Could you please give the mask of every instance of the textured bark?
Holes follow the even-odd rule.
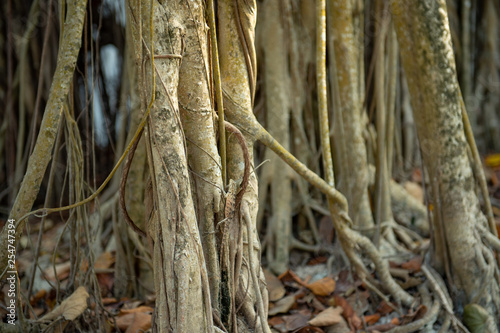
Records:
[[[337,163],[343,165],[338,168],[341,174],[336,177],[340,179],[338,185],[339,189],[346,197],[349,203],[349,213],[355,225],[361,228],[369,228],[373,226],[373,222],[368,195],[368,168],[365,143],[363,137],[364,124],[362,115],[363,109],[360,102],[359,87],[359,77],[358,44],[355,39],[353,23],[353,1],[328,0],[330,34],[329,38],[333,38],[337,77],[332,80],[337,80],[340,100],[340,110],[335,110],[341,114],[340,121],[335,123],[335,149],[342,155]]]
[[[48,164],[52,156],[52,151],[61,119],[63,104],[67,97],[73,78],[77,57],[81,47],[81,37],[85,15],[87,1],[83,0],[69,5],[67,18],[64,24],[64,34],[61,41],[61,45],[57,61],[57,65],[44,115],[42,120],[41,127],[33,152],[29,160],[27,170],[8,219],[18,220],[30,211],[38,193]],[[7,228],[3,228],[0,238],[0,244],[6,248],[6,242],[8,238]],[[3,251],[0,255],[0,265],[2,272],[7,262],[7,252]],[[16,229],[16,241],[20,238],[25,222],[21,220]]]
[[[128,227],[123,216],[120,211],[114,228],[114,233],[116,241],[116,251],[115,272],[116,278],[113,292],[116,297],[123,297],[131,294],[132,289],[138,298],[145,295],[143,286],[150,286],[153,281],[153,274],[146,260],[136,260],[134,254],[134,246],[138,251],[145,248],[139,238],[132,229]],[[120,110],[123,118],[121,130],[127,134],[119,151],[123,150],[125,143],[130,143],[143,116],[141,108],[137,80],[137,71],[134,61],[133,41],[130,24],[127,28],[127,39],[124,60],[123,84],[121,93]],[[144,195],[148,176],[147,171],[145,139],[141,138],[133,157],[127,178],[125,197],[126,207],[132,221],[141,229],[145,230],[144,213]],[[134,269],[137,264],[141,283],[131,277],[137,275]],[[130,117],[127,116],[127,101],[130,97]],[[150,258],[149,254],[141,251],[139,255]],[[130,120],[129,128],[127,132],[127,121]],[[117,176],[114,180],[121,181]],[[120,156],[115,158],[118,160]]]
[[[219,36],[223,36],[219,41],[220,60],[222,83],[227,119],[231,122],[239,123],[238,119],[243,118],[255,121],[252,109],[252,104],[255,81],[254,76],[256,71],[255,64],[254,33],[256,18],[256,1],[243,1],[223,0],[218,2]],[[249,185],[241,203],[241,208],[236,213],[232,225],[236,224],[242,227],[243,261],[249,264],[241,266],[241,270],[235,282],[236,294],[236,307],[241,306],[241,312],[243,321],[247,327],[259,332],[270,332],[267,322],[267,291],[263,274],[260,267],[260,245],[256,228],[256,219],[258,208],[257,180],[253,172],[249,181]],[[228,179],[238,180],[242,178],[244,166],[241,150],[235,139],[230,137],[228,144]],[[250,160],[253,165],[253,144],[254,138],[244,132],[250,155]],[[243,326],[238,330],[246,330]]]
[[[441,245],[449,258],[449,263],[452,274],[448,276],[448,283],[458,290],[463,290],[456,299],[460,304],[477,303],[486,308],[494,318],[499,318],[499,287],[493,273],[495,264],[492,252],[481,243],[476,228],[487,228],[485,216],[481,213],[475,190],[474,178],[467,154],[467,147],[461,113],[461,98],[456,73],[445,2],[444,0],[408,1],[392,1],[392,8],[403,64],[407,77],[416,124],[425,166],[428,172],[434,198],[433,230],[440,230],[442,235],[433,239],[434,245]],[[443,266],[438,265],[437,269],[443,272]]]
[[[188,24],[200,24],[200,21],[193,21],[191,9],[202,7],[201,1],[178,1],[157,3],[153,2],[152,14],[147,5],[140,10],[140,4],[134,4],[134,16],[142,19],[142,34],[147,48],[143,47],[144,67],[146,74],[147,96],[154,94],[155,99],[151,107],[148,131],[150,165],[152,170],[153,194],[155,209],[148,225],[148,234],[152,241],[156,299],[154,331],[163,332],[183,332],[212,331],[212,316],[206,271],[197,224],[188,169],[184,134],[181,126],[178,104],[178,91],[181,56],[185,55],[184,40]],[[155,56],[155,73],[151,67],[151,62]],[[150,15],[153,15],[153,27],[150,26]],[[153,74],[157,84],[152,86]]]
[[[220,166],[220,162],[215,135],[211,101],[210,98],[207,38],[207,31],[204,19],[204,11],[200,1],[196,1],[185,7],[178,8],[178,11],[185,10],[185,17],[193,17],[185,22],[185,31],[184,40],[185,50],[180,70],[178,94],[183,126],[187,141],[188,163],[192,172],[193,190],[196,194],[194,199],[198,223],[209,277],[212,302],[214,309],[219,309],[218,303],[220,276],[214,228],[214,221],[215,213],[219,212],[222,195],[222,176]]]
[[[268,1],[263,4],[263,19],[264,24],[262,36],[263,40],[264,66],[267,128],[271,135],[282,144],[285,149],[290,150],[290,141],[289,127],[290,111],[287,95],[289,91],[289,83],[287,53],[283,23],[283,13],[279,1]],[[267,235],[268,239],[267,256],[269,260],[269,266],[276,274],[281,274],[288,268],[289,252],[291,232],[291,170],[279,157],[270,150],[266,150],[265,159],[271,162],[263,166],[263,174],[266,179],[261,179],[259,191],[259,203],[265,203],[267,198],[268,185],[270,185],[271,216],[269,218]]]

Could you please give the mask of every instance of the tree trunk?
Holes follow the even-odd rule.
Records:
[[[206,269],[198,229],[187,162],[185,139],[180,118],[178,103],[178,93],[188,88],[179,87],[182,57],[186,54],[186,41],[191,41],[196,34],[191,31],[197,26],[205,26],[201,1],[176,1],[162,4],[152,3],[153,8],[143,7],[136,3],[133,9],[135,19],[141,18],[142,36],[145,42],[143,53],[146,89],[146,96],[151,96],[150,113],[150,121],[148,127],[149,163],[152,173],[154,209],[148,227],[148,233],[152,243],[156,297],[155,320],[152,330],[160,332],[183,332],[212,331],[212,316]],[[193,104],[194,109],[201,106]]]
[[[362,119],[363,109],[359,93],[359,75],[358,50],[353,28],[353,1],[335,0],[329,0],[328,5],[329,16],[328,17],[330,30],[329,41],[334,47],[336,77],[332,76],[332,80],[337,80],[338,94],[340,101],[340,109],[334,111],[339,114],[335,119],[335,147],[337,159],[336,164],[340,174],[336,176],[339,180],[339,189],[346,197],[349,203],[349,213],[355,225],[363,229],[374,227],[368,195],[368,168],[365,143],[362,133],[365,125]]]
[[[475,183],[467,152],[467,146],[462,119],[461,97],[457,80],[445,1],[428,0],[422,1],[401,0],[392,2],[392,10],[400,46],[402,59],[408,82],[417,130],[422,152],[424,165],[428,173],[433,195],[433,217],[434,243],[433,263],[441,273],[446,272],[449,284],[457,294],[455,300],[460,304],[474,303],[485,307],[493,318],[500,318],[498,311],[500,304],[499,284],[494,270],[498,270],[491,250],[484,246],[480,235],[488,234],[486,220],[480,209],[479,203],[475,190]]]
[[[290,141],[289,126],[290,113],[287,95],[290,87],[287,62],[288,56],[284,31],[284,13],[278,1],[268,0],[263,3],[263,30],[262,34],[263,42],[266,107],[267,128],[272,136],[281,143],[285,149],[290,150]],[[266,149],[265,160],[269,159],[270,163],[263,166],[262,176],[260,180],[259,199],[262,204],[266,202],[268,186],[270,186],[271,215],[268,219],[267,240],[267,248],[266,253],[269,261],[268,265],[275,273],[280,274],[287,270],[288,266],[291,231],[291,199],[292,195],[291,182],[291,169],[276,154]]]
[[[239,118],[254,119],[252,107],[255,88],[255,80],[256,66],[254,42],[255,36],[256,10],[256,0],[220,0],[218,4],[220,58],[222,85],[227,118],[230,122],[235,121]],[[256,220],[258,208],[258,193],[257,178],[252,171],[246,193],[242,199],[241,206],[231,223],[243,227],[241,238],[243,246],[242,261],[249,263],[235,268],[235,272],[241,271],[235,278],[236,297],[237,307],[241,306],[242,317],[237,318],[244,320],[244,326],[259,332],[270,332],[267,322],[267,291],[263,273],[260,267],[260,245],[256,228]],[[228,161],[228,179],[240,180],[243,174],[244,158],[239,145],[233,136],[228,139],[228,153],[231,157]],[[250,155],[249,160],[253,165],[253,143],[255,139],[250,135],[244,133]]]

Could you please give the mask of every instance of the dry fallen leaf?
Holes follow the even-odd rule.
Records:
[[[115,277],[114,274],[110,273],[101,273],[97,274],[97,280],[101,290],[101,295],[106,295],[113,290],[113,286],[115,281]]]
[[[282,317],[285,322],[285,326],[288,331],[292,332],[300,329],[307,326],[307,323],[310,317],[311,316],[301,312],[299,312],[292,315]]]
[[[422,261],[422,257],[420,256],[416,256],[414,257],[408,261],[401,264],[401,267],[411,272],[412,273],[419,272],[421,269]]]
[[[66,299],[58,306],[50,312],[40,319],[43,321],[52,320],[57,318],[61,316],[65,319],[71,321],[75,319],[82,314],[87,307],[87,300],[89,295],[85,287],[80,286]]]
[[[286,291],[281,281],[273,274],[269,271],[265,269],[264,268],[264,273],[268,289],[269,295],[269,300],[272,301],[277,301],[281,299],[285,295]]]
[[[107,305],[115,303],[119,302],[118,301],[116,298],[112,297],[106,297],[102,298],[102,301],[103,305]]]
[[[124,309],[120,310],[120,316],[123,315],[131,313],[143,312],[144,313],[153,313],[154,311],[154,309],[148,306],[139,306],[139,307],[131,309]]]
[[[94,264],[94,268],[96,271],[110,268],[113,265],[115,261],[115,257],[109,252],[104,252],[95,260]]]
[[[299,285],[306,286],[306,283],[303,281],[301,279],[296,273],[291,270],[288,270],[280,275],[278,278],[279,279],[286,284],[286,282],[293,281],[299,284]]]
[[[55,269],[56,273],[54,271],[54,267],[52,265],[45,269],[43,273],[46,275],[47,279],[52,281],[56,281],[56,277],[55,279],[56,274],[59,280],[63,280],[69,276],[71,266],[71,262],[67,260],[67,262],[60,263],[55,265]]]
[[[306,287],[312,291],[315,295],[320,296],[327,296],[332,293],[335,289],[335,280],[334,280],[330,277],[326,277],[324,278],[316,281],[307,285]]]
[[[383,316],[387,315],[388,314],[393,312],[394,310],[394,308],[392,307],[384,301],[382,300],[378,306],[376,310],[379,313]]]
[[[129,313],[122,316],[116,318],[116,323],[118,328],[123,331],[133,333],[137,332],[141,330],[143,331],[147,330],[151,327],[151,323],[152,315],[144,312],[138,312],[134,313]]]
[[[294,295],[290,295],[281,299],[277,302],[275,303],[273,307],[269,309],[269,316],[273,316],[280,313],[285,313],[289,311],[295,303],[295,297]]]
[[[355,328],[358,329],[362,326],[362,322],[361,320],[352,307],[347,301],[345,298],[339,296],[335,296],[334,299],[335,299],[335,303],[337,306],[341,306],[344,310],[342,314],[346,321]]]
[[[321,312],[314,318],[309,321],[309,324],[315,326],[327,326],[339,323],[343,320],[341,315],[343,311],[343,307],[338,306],[334,308],[330,307],[325,310]]]
[[[378,313],[374,313],[376,314],[368,315],[364,316],[364,319],[367,325],[373,325],[379,321],[381,317],[382,316]]]
[[[273,327],[284,323],[284,321],[281,316],[276,316],[268,319],[268,324]]]
[[[135,315],[134,319],[132,324],[126,329],[125,333],[130,333],[143,332],[151,328],[152,315],[146,313],[141,312],[133,314]]]

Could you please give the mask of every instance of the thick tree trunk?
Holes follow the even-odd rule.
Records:
[[[209,278],[212,303],[214,309],[218,309],[220,275],[214,228],[215,220],[215,213],[220,211],[223,192],[222,175],[214,128],[213,110],[210,98],[210,75],[207,38],[207,32],[204,20],[203,5],[197,5],[203,1],[193,1],[188,6],[191,12],[185,14],[195,16],[195,21],[190,19],[185,22],[186,29],[184,39],[185,49],[180,70],[178,95],[182,122],[187,141],[188,164],[192,173],[193,192],[196,194],[194,198],[199,229]]]
[[[254,119],[252,107],[255,84],[256,67],[254,41],[255,37],[256,9],[256,0],[220,0],[218,4],[219,31],[220,59],[222,83],[227,118],[231,123],[239,118]],[[256,228],[256,220],[258,209],[258,192],[257,179],[252,171],[246,193],[242,199],[241,206],[231,223],[242,227],[240,241],[243,245],[242,258],[240,258],[240,267],[236,267],[235,272],[241,270],[235,278],[234,285],[236,296],[236,308],[241,306],[242,317],[238,317],[238,322],[242,319],[244,324],[239,327],[239,331],[250,329],[260,332],[270,332],[267,322],[267,291],[263,273],[260,267],[260,244]],[[242,152],[234,137],[230,137],[228,144],[228,178],[238,181],[242,178],[244,165]],[[253,165],[253,137],[244,132],[250,155],[250,160]],[[241,261],[249,264],[242,265]]]
[[[467,147],[462,120],[461,98],[457,80],[445,1],[427,0],[418,1],[408,0],[392,1],[392,8],[402,59],[408,82],[418,135],[420,141],[424,164],[428,172],[433,194],[433,223],[434,263],[441,274],[446,270],[448,281],[453,290],[459,290],[456,300],[463,304],[476,303],[486,308],[493,318],[500,318],[498,311],[500,305],[499,286],[494,275],[496,268],[492,252],[484,246],[478,232],[487,228],[486,220],[480,209],[475,190],[475,183],[467,153]]]
[[[349,204],[349,213],[355,225],[363,229],[374,227],[368,195],[368,169],[366,148],[363,136],[364,123],[362,119],[363,108],[360,101],[359,88],[359,70],[358,56],[359,50],[355,38],[353,22],[353,1],[329,0],[328,5],[328,17],[330,30],[329,43],[333,43],[337,77],[332,77],[332,80],[337,80],[340,103],[340,109],[334,111],[339,113],[335,126],[335,148],[338,161],[336,160],[337,167],[341,174],[336,176],[339,180],[339,189],[346,197]]]
[[[269,0],[263,3],[263,44],[267,129],[272,136],[282,144],[285,149],[290,150],[290,139],[289,128],[290,110],[287,96],[290,85],[289,81],[286,43],[283,24],[284,14],[278,1]],[[267,234],[267,242],[268,246],[266,251],[269,262],[269,266],[275,273],[280,274],[287,270],[288,266],[291,231],[291,174],[292,170],[275,154],[271,150],[266,150],[265,160],[270,159],[270,163],[263,166],[263,179],[260,180],[259,199],[261,203],[265,203],[267,197],[268,185],[270,186],[271,215],[269,219]]]
[[[197,26],[204,26],[201,1],[195,0],[186,1],[179,0],[162,4],[153,2],[153,8],[144,7],[140,9],[140,3],[133,4],[133,16],[143,22],[136,28],[141,28],[144,41],[143,59],[140,63],[144,65],[147,101],[153,93],[148,130],[149,162],[152,175],[154,208],[148,227],[148,234],[152,242],[156,297],[155,320],[152,330],[160,332],[211,332],[213,328],[210,299],[206,269],[197,223],[187,162],[186,144],[180,117],[178,103],[178,92],[186,91],[179,87],[182,58],[186,53],[186,40],[192,40],[194,34],[191,30]],[[135,42],[143,44],[140,38]],[[199,104],[192,107],[199,108]]]

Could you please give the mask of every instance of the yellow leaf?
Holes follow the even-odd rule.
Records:
[[[500,166],[500,154],[493,154],[486,156],[485,161],[486,166],[491,167],[496,167]]]

